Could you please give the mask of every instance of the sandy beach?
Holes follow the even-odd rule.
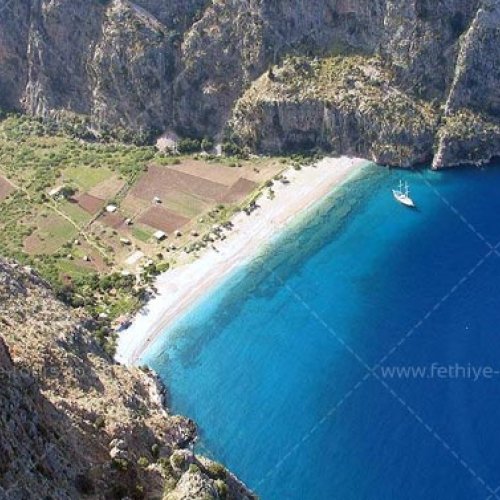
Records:
[[[216,250],[208,247],[196,261],[176,267],[159,276],[156,282],[158,293],[137,316],[131,326],[120,334],[117,345],[116,361],[127,364],[135,364],[168,325],[175,320],[237,268],[244,265],[260,252],[262,248],[291,223],[294,218],[313,206],[343,182],[358,172],[361,167],[367,164],[367,160],[345,157],[323,159],[315,165],[298,170],[291,168],[284,173],[289,183],[274,182],[273,190],[276,194],[272,200],[264,194],[257,202],[259,208],[249,215],[243,212],[236,214],[232,220],[234,227],[231,231],[225,231],[227,239],[215,242]]]

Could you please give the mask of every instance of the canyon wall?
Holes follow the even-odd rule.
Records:
[[[353,150],[379,161],[404,166],[433,159],[435,168],[465,163],[480,163],[500,154],[499,118],[500,59],[499,0],[280,0],[171,0],[9,0],[0,17],[0,107],[40,116],[82,120],[98,135],[153,137],[169,129],[186,136],[230,138],[263,153],[285,152],[286,147],[297,149],[309,145],[333,149],[341,153]],[[353,61],[352,57],[363,57],[364,75],[372,62],[374,72],[386,78],[384,103],[399,112],[395,135],[391,137],[390,111],[346,112],[337,99],[339,81],[335,75],[321,82],[322,96],[301,101],[306,92],[280,94],[284,84],[293,87],[293,82],[277,81],[264,87],[261,81],[275,73],[294,78],[289,61],[301,58],[310,64],[320,60],[324,66],[339,58]],[[397,102],[401,98],[410,104],[409,115],[418,107],[433,108],[433,116],[424,129],[411,130],[412,120]],[[360,82],[355,100],[359,109],[371,105],[373,88]],[[251,128],[265,130],[266,138],[257,139]],[[349,86],[358,73],[356,67],[344,83]]]

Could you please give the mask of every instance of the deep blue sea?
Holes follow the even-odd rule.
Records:
[[[170,403],[175,411],[193,418],[201,428],[198,450],[226,464],[263,499],[330,499],[355,500],[422,499],[500,499],[500,456],[500,252],[494,248],[500,241],[500,165],[483,169],[403,172],[370,165],[360,176],[348,182],[273,243],[264,254],[229,279],[170,328],[151,349],[144,360],[160,373],[170,391]],[[394,202],[391,191],[401,178],[409,182],[418,210],[410,210]]]

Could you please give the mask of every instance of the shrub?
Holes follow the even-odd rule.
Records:
[[[181,454],[174,454],[173,453],[172,458],[173,465],[179,469],[182,469],[185,463],[185,457]]]
[[[196,473],[198,473],[200,471],[199,467],[195,464],[190,464],[189,468],[189,472],[193,474]]]
[[[156,443],[152,445],[151,449],[151,453],[153,457],[153,458],[157,459],[159,458],[160,450],[160,446]]]
[[[187,154],[191,153],[198,152],[201,150],[201,143],[199,139],[184,138],[179,141],[177,145],[177,148],[180,153],[184,153]]]
[[[112,467],[116,469],[117,470],[126,471],[128,468],[128,462],[126,459],[114,458],[112,461]]]
[[[96,418],[95,423],[96,428],[101,429],[105,427],[105,418],[101,415],[100,415]]]
[[[213,139],[205,137],[201,142],[201,146],[202,150],[207,152],[213,149],[214,145],[214,143]]]
[[[225,479],[227,474],[226,470],[222,464],[215,462],[209,464],[206,468],[208,473],[212,478],[219,479]]]
[[[216,488],[219,496],[222,500],[226,499],[228,495],[228,488],[227,484],[223,481],[218,479],[215,483]]]
[[[223,153],[227,156],[234,156],[238,157],[243,156],[243,151],[241,147],[233,141],[225,141],[222,145],[222,149]]]

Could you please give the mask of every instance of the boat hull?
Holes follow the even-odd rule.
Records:
[[[415,208],[415,204],[412,199],[408,197],[404,194],[398,191],[394,190],[393,189],[393,194],[395,199],[401,204],[407,207],[411,208]]]

